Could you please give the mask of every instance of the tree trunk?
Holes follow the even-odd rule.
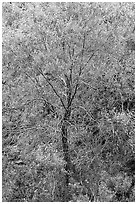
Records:
[[[62,121],[61,133],[62,139],[63,152],[64,156],[65,165],[64,169],[65,167],[65,178],[64,189],[64,193],[63,198],[64,196],[64,201],[68,202],[71,199],[69,193],[69,173],[71,169],[71,161],[69,152],[68,139],[68,123],[67,123],[70,117],[71,111],[70,109],[65,112],[64,117]]]

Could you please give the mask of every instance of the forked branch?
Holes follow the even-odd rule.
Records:
[[[56,90],[52,84],[47,77],[46,77],[41,69],[39,69],[39,71],[46,81],[50,86],[58,98],[60,99],[61,103],[65,110],[66,110],[66,107],[61,97]]]

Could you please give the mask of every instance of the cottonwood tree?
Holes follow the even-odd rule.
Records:
[[[108,93],[113,92],[118,92],[123,101],[128,98],[123,94],[128,90],[130,94],[134,89],[133,80],[131,83],[131,75],[133,79],[134,71],[133,65],[127,69],[129,61],[133,61],[135,48],[134,43],[134,5],[130,3],[3,3],[3,99],[3,110],[9,110],[10,120],[13,114],[10,110],[17,109],[21,109],[21,115],[27,106],[31,113],[35,101],[37,107],[42,103],[40,107],[43,115],[47,116],[48,114],[53,113],[59,127],[62,143],[64,162],[64,201],[70,201],[69,192],[69,185],[70,175],[76,176],[76,170],[71,160],[69,144],[70,127],[75,126],[72,122],[72,112],[79,106],[83,107],[80,111],[85,110],[87,111],[91,102],[96,106],[93,119],[101,109],[105,110],[110,108],[113,102],[113,95],[111,98]],[[37,121],[32,118],[32,126],[36,125]],[[101,88],[98,83],[102,83]],[[105,85],[108,87],[106,92]],[[125,76],[127,71],[129,75]],[[121,81],[123,76],[125,80]],[[129,86],[126,85],[129,80]],[[111,84],[111,90],[108,89]]]

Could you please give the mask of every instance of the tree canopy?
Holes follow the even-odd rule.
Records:
[[[135,144],[134,139],[135,85],[134,81],[135,69],[135,4],[130,2],[109,3],[101,2],[74,2],[38,2],[4,2],[3,6],[2,25],[2,91],[3,141],[3,201],[13,202],[24,201],[38,202],[77,201],[100,201],[134,201],[134,178]]]

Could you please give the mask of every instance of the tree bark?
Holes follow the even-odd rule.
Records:
[[[70,117],[71,111],[69,108],[68,111],[67,109],[65,113],[62,122],[61,132],[62,140],[63,151],[65,164],[64,170],[65,168],[65,174],[64,193],[63,198],[64,196],[64,201],[68,202],[70,200],[69,189],[69,177],[70,177],[69,173],[71,169],[71,161],[69,152],[68,139],[68,121]]]

